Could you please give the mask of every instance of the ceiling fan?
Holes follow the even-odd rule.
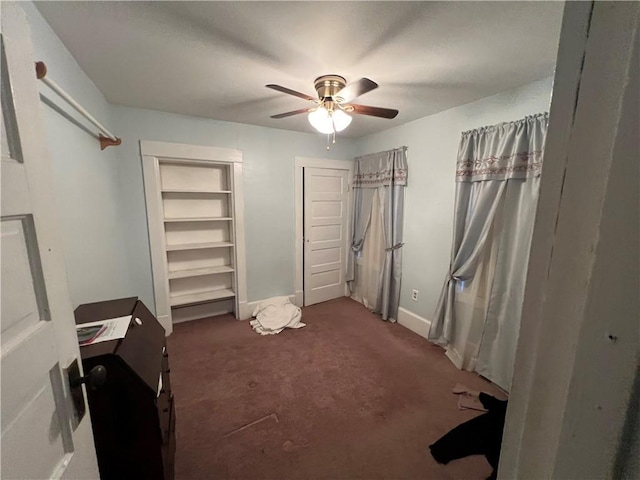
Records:
[[[368,106],[350,103],[356,98],[378,87],[378,84],[367,78],[363,78],[347,85],[345,78],[334,74],[319,76],[314,82],[314,86],[317,93],[317,98],[276,84],[269,84],[265,87],[313,102],[314,106],[270,116],[271,118],[278,119],[300,114],[307,112],[309,121],[313,127],[321,133],[330,134],[344,130],[351,122],[350,113],[392,119],[398,115],[398,110],[385,108]]]

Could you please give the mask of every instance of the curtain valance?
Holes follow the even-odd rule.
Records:
[[[548,112],[523,118],[518,121],[508,122],[464,132],[461,141],[457,160],[456,177],[456,182],[468,182],[490,180],[503,180],[515,178],[526,178],[539,176],[542,170],[544,141],[548,118]]]
[[[355,158],[355,163],[353,184],[354,188],[377,188],[383,186],[397,185],[398,186],[406,186],[407,180],[407,170],[406,147],[402,147],[396,149],[367,155]]]

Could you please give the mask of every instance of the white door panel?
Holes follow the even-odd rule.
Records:
[[[2,366],[7,372],[19,371],[22,375],[2,375],[2,419],[1,423],[3,432],[13,423],[29,400],[43,388],[44,378],[50,370],[58,361],[58,355],[54,343],[49,340],[53,335],[52,328],[50,322],[39,322],[36,326],[27,328],[20,336],[7,343],[3,342],[2,347],[3,351]]]
[[[344,296],[345,290],[346,245],[348,230],[348,186],[349,174],[347,170],[308,168],[304,168],[304,286],[305,306]]]
[[[1,438],[2,446],[0,464],[2,478],[12,479],[79,478],[98,478],[93,438],[88,414],[79,422],[74,416],[68,383],[62,369],[79,357],[79,352],[63,257],[58,236],[49,163],[46,150],[42,145],[44,137],[39,116],[39,100],[28,28],[22,10],[15,4],[3,3],[1,41],[2,69],[2,144],[1,175],[2,201],[0,231],[1,240],[0,276],[1,328],[0,351],[2,375],[1,380]]]
[[[6,217],[12,215],[20,215],[20,212],[24,210],[31,211],[30,196],[27,180],[22,163],[14,160],[10,157],[3,156],[7,150],[2,149],[2,159],[1,194],[1,216]]]
[[[57,415],[52,416],[50,412],[55,412],[57,407],[51,383],[47,383],[48,377],[41,379],[42,387],[31,396],[14,422],[4,430],[2,435],[3,447],[2,451],[3,459],[2,472],[3,478],[30,479],[36,479],[51,478],[58,469],[62,459],[66,457],[66,452],[61,433],[63,428]],[[26,452],[34,452],[38,458],[26,454]],[[49,418],[49,422],[43,422],[42,418]]]
[[[316,250],[311,253],[311,260],[312,264],[317,265],[321,265],[338,263],[341,261],[342,253],[342,247],[337,247],[335,248],[327,248],[320,250]]]
[[[343,224],[334,224],[338,221],[342,222],[342,218],[337,217],[334,219],[325,219],[315,220],[316,225],[311,226],[311,238],[319,247],[326,248],[335,245],[339,245],[345,240],[342,234]]]
[[[329,200],[325,201],[317,201],[312,204],[312,212],[313,217],[317,219],[324,218],[333,218],[338,217],[342,215],[342,211],[343,205],[341,201],[332,201]]]
[[[24,218],[4,218],[0,225],[1,259],[0,268],[2,279],[11,279],[2,283],[1,310],[0,317],[2,346],[9,342],[19,334],[40,322],[41,315],[36,285],[41,285],[41,278],[34,282],[32,267],[38,271],[39,260],[32,260],[33,254],[27,243],[28,239],[34,237],[24,230],[32,230],[25,224],[28,219]]]

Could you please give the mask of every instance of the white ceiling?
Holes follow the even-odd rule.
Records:
[[[401,110],[395,120],[356,116],[343,136],[356,137],[373,133],[549,76],[554,69],[562,11],[562,2],[246,2],[50,2],[40,2],[36,5],[88,75],[111,103],[297,131],[313,131],[303,115],[277,120],[268,117],[273,114],[304,108],[308,102],[264,88],[265,84],[276,83],[314,96],[313,79],[324,74],[340,74],[350,82],[366,76],[381,86],[353,102]],[[55,65],[48,66],[55,81]]]

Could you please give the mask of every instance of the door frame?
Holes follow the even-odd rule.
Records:
[[[303,180],[305,167],[312,168],[338,170],[345,170],[349,172],[348,177],[348,198],[347,207],[349,214],[349,219],[347,227],[347,235],[345,239],[345,252],[347,252],[350,244],[352,233],[351,217],[353,189],[351,187],[353,176],[354,164],[353,160],[339,160],[296,156],[294,164],[294,205],[295,227],[295,259],[294,276],[295,304],[300,307],[304,306],[304,247],[303,243],[304,225],[304,195]],[[345,296],[349,296],[348,287],[345,281]]]
[[[619,258],[634,248],[622,240],[629,234],[620,227],[634,214],[619,193],[621,163],[632,164],[638,153],[638,145],[626,134],[633,117],[626,111],[624,102],[634,85],[630,81],[634,41],[638,42],[640,10],[636,2],[565,2],[545,150],[545,161],[533,234],[513,379],[507,413],[497,478],[616,478],[625,435],[632,421],[624,418],[627,411],[632,412],[632,384],[637,371],[638,304],[626,300],[637,299],[638,264]],[[602,265],[625,266],[624,270],[613,272]]]

